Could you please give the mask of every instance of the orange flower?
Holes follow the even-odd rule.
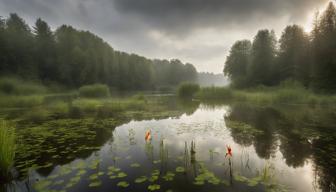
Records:
[[[227,151],[225,157],[227,156],[232,157],[232,150],[230,146],[227,146]]]
[[[145,140],[148,141],[151,139],[151,134],[150,130],[148,131],[146,131],[145,136]]]

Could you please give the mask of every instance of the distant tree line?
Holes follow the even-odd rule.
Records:
[[[300,82],[305,86],[317,90],[329,92],[336,92],[336,10],[334,5],[331,1],[326,10],[321,14],[316,14],[313,30],[310,34],[305,33],[302,27],[295,25],[287,26],[283,32],[278,42],[273,31],[265,30],[260,30],[254,38],[253,42],[246,40],[237,41],[232,47],[229,55],[226,60],[224,68],[224,74],[230,78],[233,86],[240,88],[252,87],[260,85],[271,86],[277,85],[281,82],[288,79]]]
[[[101,83],[120,89],[132,90],[133,89],[154,89],[160,87],[171,86],[175,86],[181,82],[189,81],[192,82],[197,80],[197,72],[195,68],[192,64],[184,64],[178,60],[151,60],[135,54],[129,54],[115,50],[107,43],[100,38],[90,32],[77,30],[70,26],[64,25],[60,26],[56,31],[52,31],[47,23],[38,18],[32,30],[25,21],[16,14],[11,14],[5,19],[0,16],[0,75],[14,75],[26,79],[35,79],[40,80],[45,83],[58,83],[73,88],[88,84]]]

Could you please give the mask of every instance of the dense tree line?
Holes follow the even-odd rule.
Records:
[[[45,83],[58,83],[70,87],[78,87],[86,84],[103,83],[115,88],[124,89],[153,89],[164,86],[175,86],[181,82],[188,81],[192,82],[197,80],[197,72],[192,64],[184,64],[180,61],[175,59],[170,61],[166,60],[151,60],[135,54],[129,54],[115,50],[107,43],[100,38],[90,32],[77,30],[70,26],[64,25],[60,26],[56,31],[52,31],[49,26],[45,21],[38,19],[32,29],[16,14],[11,14],[7,19],[0,18],[0,75],[15,75],[25,79],[35,79],[40,80]]]
[[[317,90],[336,92],[336,10],[334,5],[331,1],[326,9],[321,15],[317,14],[314,23],[314,28],[310,34],[305,33],[302,27],[295,25],[287,26],[284,30],[278,42],[273,31],[265,30],[260,30],[254,38],[253,42],[246,40],[237,41],[232,47],[229,55],[226,60],[224,68],[224,74],[229,76],[234,86],[242,88],[261,85],[270,86],[277,85],[283,81],[288,79],[297,81],[301,83],[305,86]]]

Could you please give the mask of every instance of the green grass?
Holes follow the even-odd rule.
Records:
[[[268,87],[260,86],[258,87],[240,90],[227,87],[209,87],[203,88],[196,94],[196,98],[206,101],[216,100],[223,101],[243,101],[256,103],[263,104],[306,104],[317,105],[336,104],[336,95],[329,95],[317,94],[310,90],[305,88],[297,83],[290,83],[286,82],[276,87]]]
[[[40,105],[43,103],[44,96],[43,95],[39,95],[21,96],[17,96],[13,95],[9,96],[5,95],[0,95],[0,107],[5,108],[28,108]]]
[[[43,94],[47,93],[47,88],[41,84],[36,82],[29,81],[23,80],[17,78],[9,77],[5,77],[0,79],[0,93],[10,95],[26,95]]]
[[[79,88],[79,93],[80,97],[93,98],[104,98],[110,96],[110,91],[108,86],[103,84],[92,84],[94,85],[89,85],[83,86]]]
[[[196,98],[198,98],[204,100],[229,100],[233,98],[233,94],[231,89],[224,87],[203,87],[205,88],[201,88],[196,94]]]
[[[9,176],[9,173],[12,166],[13,166],[15,153],[15,130],[13,126],[12,126],[7,122],[3,120],[0,120],[0,177],[4,177],[5,178]]]

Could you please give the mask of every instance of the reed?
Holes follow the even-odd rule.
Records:
[[[0,120],[0,177],[4,178],[8,178],[10,175],[10,171],[14,163],[15,151],[15,128],[6,121],[4,120]]]

